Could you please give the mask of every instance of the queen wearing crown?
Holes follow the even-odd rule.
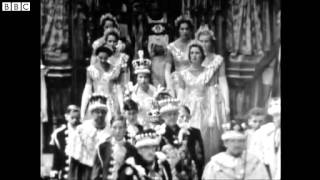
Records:
[[[152,104],[153,95],[155,94],[156,88],[152,85],[150,84],[151,66],[151,61],[148,59],[143,58],[144,54],[142,50],[138,51],[139,58],[134,60],[133,60],[132,64],[134,69],[134,73],[136,76],[137,83],[133,86],[132,90],[131,99],[136,102],[139,106],[138,121],[143,127],[148,117],[147,114]]]

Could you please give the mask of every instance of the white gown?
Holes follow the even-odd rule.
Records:
[[[138,123],[143,126],[144,126],[148,116],[147,117],[147,112],[150,110],[152,102],[153,97],[156,90],[156,88],[152,85],[150,83],[149,87],[148,92],[145,92],[138,88],[138,84],[136,84],[133,89],[133,92],[131,97],[133,101],[134,101],[138,104],[139,108],[138,117]]]
[[[217,58],[209,64],[202,73],[196,76],[192,74],[189,70],[189,68],[181,71],[180,73],[183,80],[185,84],[185,87],[180,97],[178,97],[183,105],[188,106],[191,112],[191,117],[190,122],[191,126],[200,129],[202,137],[204,143],[205,157],[205,162],[209,161],[210,157],[220,151],[221,142],[220,137],[221,133],[219,129],[219,125],[218,119],[215,112],[216,108],[215,102],[213,98],[216,96],[213,93],[212,79],[219,75],[219,68],[223,62],[223,58]]]

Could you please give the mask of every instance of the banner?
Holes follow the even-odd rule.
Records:
[[[69,33],[68,16],[69,12],[68,7],[69,7],[68,0],[41,0],[41,45],[42,49],[41,49],[45,64],[46,65],[55,65],[68,64],[69,54],[70,49],[69,44]]]

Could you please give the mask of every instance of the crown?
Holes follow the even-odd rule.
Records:
[[[151,104],[151,108],[150,109],[147,113],[150,122],[155,123],[159,122],[160,112],[160,107],[157,101],[155,100],[153,100]]]
[[[143,58],[144,54],[143,50],[139,50],[138,53],[139,58],[134,60],[133,60],[132,64],[134,69],[134,74],[143,73],[150,73],[151,65],[151,60]]]
[[[209,34],[212,39],[212,40],[216,40],[214,33],[212,30],[210,30],[207,24],[200,26],[196,33],[195,32],[196,39],[200,40],[199,39],[200,35],[205,34]]]
[[[160,142],[160,135],[157,134],[154,130],[150,129],[146,130],[144,130],[136,135],[134,139],[135,139],[135,147],[137,148],[145,146],[158,146]]]
[[[103,94],[99,93],[94,93],[90,96],[88,106],[88,111],[91,112],[92,110],[99,109],[108,110],[107,101],[108,103],[108,97]]]
[[[115,27],[119,27],[118,23],[116,19],[112,14],[108,13],[105,13],[107,14],[102,15],[100,19],[100,25],[102,26],[104,21],[106,20],[110,20],[114,22]]]
[[[111,34],[117,36],[116,38],[119,39],[120,35],[120,33],[118,29],[116,28],[115,28],[109,27],[111,28],[107,28],[104,32],[105,37],[107,37]]]

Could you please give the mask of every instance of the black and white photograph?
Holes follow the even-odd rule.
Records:
[[[41,109],[40,176],[42,180],[236,180],[281,180],[281,4],[280,0],[40,0],[40,61]]]

